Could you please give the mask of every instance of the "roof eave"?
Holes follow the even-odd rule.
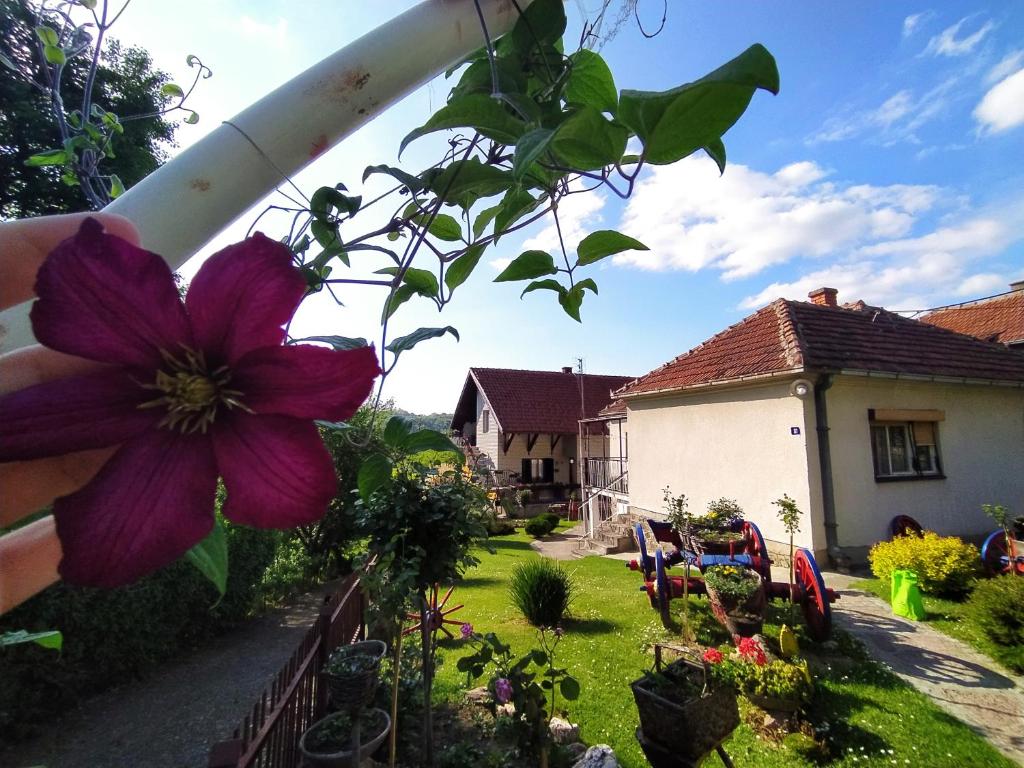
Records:
[[[749,383],[753,383],[808,373],[810,372],[803,366],[767,373],[721,379],[678,387],[670,387],[633,393],[618,393],[618,397],[625,399],[635,399],[643,397],[701,390],[718,387],[735,386]]]

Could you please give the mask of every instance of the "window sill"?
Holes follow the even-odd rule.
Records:
[[[875,476],[875,482],[878,483],[904,482],[908,481],[912,482],[919,481],[945,480],[946,476],[940,473],[938,474],[931,474],[888,476]]]

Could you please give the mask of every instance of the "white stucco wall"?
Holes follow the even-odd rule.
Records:
[[[475,427],[476,439],[476,447],[493,461],[493,468],[498,468],[497,459],[501,452],[501,443],[497,426],[492,412],[488,420],[488,430],[484,431],[485,422],[481,415],[484,409],[491,410],[482,394],[478,390],[476,404],[476,423]]]
[[[979,507],[984,503],[1003,503],[1017,514],[1024,513],[1024,389],[904,381],[891,379],[838,376],[827,395],[839,545],[845,547],[866,547],[888,536],[889,521],[897,514],[910,514],[925,527],[943,534],[979,535],[995,528]],[[911,480],[876,482],[874,478],[868,416],[868,409],[934,409],[944,411],[945,420],[938,423],[938,448],[945,479]]]
[[[817,464],[817,449],[813,428],[813,397],[797,398],[789,393],[790,380],[773,381],[764,385],[706,390],[690,394],[628,401],[630,505],[658,513],[663,512],[663,487],[670,486],[673,494],[686,493],[691,513],[701,514],[709,501],[725,496],[736,500],[744,510],[745,517],[757,523],[766,539],[788,543],[788,537],[776,516],[776,508],[770,503],[786,492],[805,514],[795,544],[820,552],[825,548]]]

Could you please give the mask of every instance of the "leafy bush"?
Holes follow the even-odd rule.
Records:
[[[967,605],[968,616],[982,631],[996,643],[1012,650],[999,656],[1017,671],[1024,671],[1024,579],[1014,574],[1006,574],[979,583],[975,588]]]
[[[562,519],[560,515],[554,512],[548,511],[549,512],[542,513],[541,517],[548,519],[552,524],[552,531],[560,523]]]
[[[527,533],[536,538],[545,536],[552,532],[557,524],[553,522],[550,518],[545,515],[540,515],[529,520],[526,524],[525,529]]]
[[[893,570],[908,569],[917,573],[922,591],[939,595],[957,596],[966,593],[977,568],[980,556],[977,548],[954,536],[942,537],[932,531],[925,531],[922,537],[899,536],[891,541],[878,543],[868,552],[873,575],[889,583]]]
[[[516,565],[511,576],[509,593],[513,603],[531,624],[542,627],[554,627],[560,622],[572,599],[573,584],[571,575],[556,562],[545,558],[536,558]]]
[[[754,571],[738,566],[725,565],[708,567],[704,574],[704,578],[707,585],[714,590],[724,599],[742,602],[751,597],[761,586],[760,578]]]

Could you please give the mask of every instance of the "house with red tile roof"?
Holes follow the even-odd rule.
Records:
[[[1002,503],[1018,511],[1024,506],[1024,356],[1003,346],[864,304],[837,305],[835,289],[823,288],[810,293],[811,302],[778,299],[691,350],[618,390],[613,397],[624,402],[629,426],[629,506],[641,516],[662,513],[663,488],[688,495],[691,513],[700,514],[709,501],[723,497],[735,499],[772,544],[788,540],[771,502],[788,493],[804,513],[796,543],[823,557],[863,559],[869,546],[887,536],[891,518],[904,513],[942,534],[981,535],[993,526],[980,510],[982,503]]]
[[[984,299],[945,307],[932,311],[920,318],[924,322],[988,341],[994,341],[1024,352],[1024,280],[1011,283],[1009,292]]]
[[[598,436],[581,451],[579,443],[579,421],[595,416],[611,402],[610,393],[632,380],[631,376],[614,376],[575,373],[570,366],[558,371],[543,371],[474,367],[469,369],[462,392],[452,418],[451,427],[463,440],[477,464],[494,484],[501,486],[526,486],[535,491],[535,501],[562,500],[571,487],[580,485],[580,455],[595,452],[608,441],[605,435]]]

